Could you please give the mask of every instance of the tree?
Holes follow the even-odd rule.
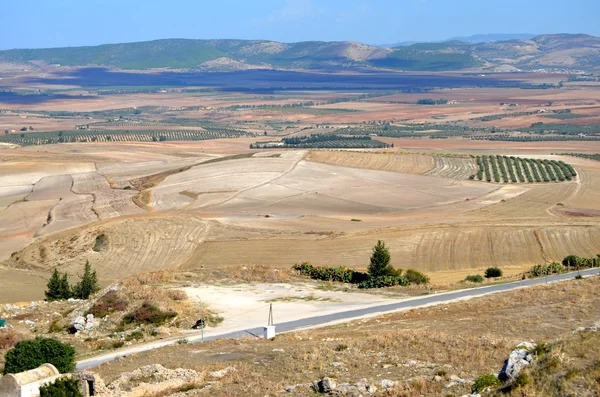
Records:
[[[39,336],[34,339],[18,342],[13,348],[6,353],[5,358],[4,374],[17,373],[29,370],[34,369],[45,363],[49,363],[53,365],[58,369],[60,373],[66,373],[75,369],[75,349],[71,346],[51,338],[44,338]]]
[[[9,135],[10,131],[7,129],[5,130],[4,131],[4,132],[6,136]]]
[[[92,294],[96,292],[100,289],[98,285],[96,271],[93,271],[89,262],[87,260],[84,269],[84,273],[82,277],[80,282],[74,287],[74,294],[76,298],[83,299],[88,299]]]
[[[23,127],[19,130],[22,131],[27,131],[27,127]]]
[[[61,298],[59,299],[65,299],[65,300],[73,297],[73,291],[68,280],[68,276],[66,272],[61,276],[59,287],[59,291]]]
[[[56,268],[55,268],[53,273],[48,282],[47,286],[47,290],[45,291],[46,301],[54,301],[64,299],[64,293],[62,287],[62,282],[60,274]]]
[[[372,254],[370,260],[370,264],[368,268],[368,272],[371,277],[377,277],[393,275],[394,274],[394,270],[390,263],[391,257],[388,249],[383,241],[379,240],[378,239],[378,243],[374,246]]]
[[[40,390],[40,397],[84,397],[79,387],[79,382],[77,379],[64,377],[56,380],[56,381],[42,385],[39,390]]]

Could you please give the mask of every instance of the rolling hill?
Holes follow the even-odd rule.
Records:
[[[141,42],[82,47],[73,47],[42,49],[17,49],[0,51],[0,62],[18,64],[57,64],[69,66],[85,66],[98,65],[126,69],[150,69],[157,68],[213,70],[236,70],[254,68],[328,70],[381,68],[414,71],[492,70],[529,70],[542,68],[600,70],[600,38],[581,34],[555,34],[537,36],[530,39],[517,39],[502,41],[486,41],[475,43],[456,40],[438,43],[423,43],[387,48],[346,41],[336,42],[309,42],[285,43],[261,40],[209,40],[169,39]]]

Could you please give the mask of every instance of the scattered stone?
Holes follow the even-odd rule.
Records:
[[[396,382],[386,379],[384,379],[379,382],[380,386],[384,389],[388,389],[393,388],[396,384]]]
[[[282,353],[286,351],[284,349],[280,349],[276,348],[277,349],[273,349],[272,352],[280,352]]]
[[[585,332],[589,331],[590,332],[598,332],[599,329],[600,331],[600,321],[595,322],[592,326],[586,327],[579,327],[574,330],[573,333]]]
[[[439,382],[438,383],[443,381],[443,378],[441,376],[437,375],[435,375],[432,380],[435,382]]]
[[[336,367],[342,367],[346,365],[342,362],[333,362],[332,361],[331,366]]]
[[[217,371],[209,372],[209,376],[213,378],[222,378],[228,374],[232,372],[234,372],[237,370],[233,367],[227,367],[227,368]]]

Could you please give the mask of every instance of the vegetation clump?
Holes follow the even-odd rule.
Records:
[[[133,311],[125,315],[122,320],[123,325],[136,324],[136,325],[143,324],[161,325],[167,321],[177,317],[177,312],[171,311],[163,311],[151,302],[144,302],[142,305]]]
[[[53,365],[62,373],[71,372],[75,367],[75,351],[73,347],[51,338],[44,338],[39,336],[34,339],[18,342],[13,348],[6,353],[5,359],[4,374],[17,373],[37,368],[44,363],[49,363]]]
[[[96,272],[91,267],[91,266],[88,260],[84,267],[84,273],[81,277],[80,281],[72,287],[69,282],[67,273],[60,274],[57,269],[55,269],[47,284],[47,290],[45,291],[46,301],[51,301],[64,300],[72,298],[83,299],[87,299],[93,294],[99,291],[99,287]]]
[[[393,268],[390,263],[391,257],[388,249],[381,240],[374,247],[370,260],[370,264],[368,269],[368,273],[359,272],[348,268],[342,267],[335,268],[329,267],[315,267],[311,264],[307,262],[294,265],[293,269],[297,271],[302,275],[318,280],[331,281],[354,284],[358,284],[358,288],[364,289],[373,288],[380,288],[394,286],[407,286],[410,284],[425,284],[429,283],[429,277],[414,269],[409,269],[404,276],[402,270]]]
[[[479,275],[467,275],[465,279],[465,281],[471,282],[474,283],[480,283],[484,281],[484,277],[478,274]]]
[[[40,397],[83,397],[83,395],[79,388],[79,384],[78,380],[68,377],[64,377],[58,379],[53,382],[48,383],[41,386],[39,390],[40,392]]]
[[[121,312],[125,310],[128,306],[129,302],[125,299],[116,291],[111,291],[105,295],[100,299],[90,308],[89,313],[94,315],[95,317],[102,318],[115,312]]]
[[[490,267],[485,270],[484,275],[485,278],[493,278],[502,277],[503,273],[501,269],[497,267]]]
[[[492,374],[487,374],[481,376],[477,378],[472,386],[472,393],[480,393],[490,388],[495,388],[501,385],[502,383],[496,375]]]
[[[590,258],[579,257],[575,255],[569,255],[565,257],[561,263],[557,262],[553,262],[549,264],[535,264],[525,275],[531,278],[563,273],[570,271],[577,271],[590,268],[600,267],[600,253],[595,257],[588,257]]]

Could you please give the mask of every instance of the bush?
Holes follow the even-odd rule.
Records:
[[[40,397],[83,397],[83,395],[79,388],[79,383],[77,379],[63,377],[58,379],[51,383],[46,384],[41,386],[39,390],[40,392]]]
[[[413,269],[408,269],[404,275],[404,276],[408,281],[410,283],[417,284],[417,285],[430,283],[429,282],[429,277],[418,271]]]
[[[352,269],[341,267],[336,268],[328,267],[315,267],[311,264],[307,262],[303,262],[305,263],[293,265],[293,269],[297,271],[301,274],[317,280],[357,284],[368,279],[368,275],[365,273],[353,271]]]
[[[371,278],[358,284],[358,288],[362,289],[379,288],[389,287],[398,285],[401,286],[405,286],[410,285],[408,281],[405,277],[401,276],[381,276]]]
[[[93,315],[98,318],[102,318],[115,312],[121,312],[127,309],[129,302],[123,298],[121,296],[117,291],[111,291],[105,295],[100,299],[90,308],[89,313]]]
[[[36,339],[19,342],[10,350],[6,353],[5,360],[4,374],[21,372],[36,368],[45,363],[49,363],[53,365],[62,373],[71,372],[75,367],[75,363],[74,358],[75,352],[74,348],[55,339],[49,338],[36,337]]]
[[[502,383],[495,374],[488,374],[478,377],[472,386],[472,393],[480,393],[489,387],[493,388],[501,385]]]
[[[466,275],[465,281],[476,283],[480,283],[484,281],[484,278],[480,275],[468,275],[467,277]]]
[[[515,378],[514,382],[514,386],[519,387],[524,387],[530,384],[531,382],[530,378],[528,374],[524,372],[522,372]]]
[[[123,325],[132,324],[149,324],[160,325],[169,320],[177,316],[177,313],[173,311],[162,311],[156,306],[149,302],[144,302],[141,306],[132,312],[125,315],[122,320]]]
[[[503,274],[502,270],[497,267],[491,267],[486,269],[484,274],[485,278],[492,278],[501,277]]]

